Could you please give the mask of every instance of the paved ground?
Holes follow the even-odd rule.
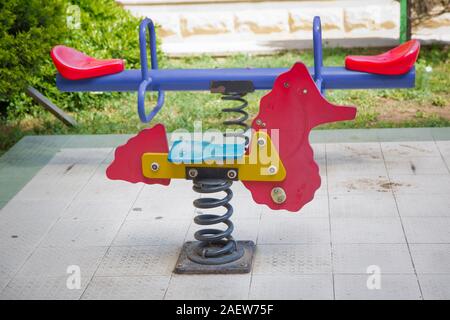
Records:
[[[25,138],[0,159],[0,202],[3,207],[0,212],[0,299],[95,299],[118,298],[157,299],[244,299],[251,298],[296,299],[450,299],[450,128],[438,129],[413,129],[316,131],[311,135],[316,159],[321,166],[322,185],[315,198],[300,214],[274,212],[252,203],[249,192],[239,184],[234,185],[236,238],[258,242],[252,274],[243,275],[216,275],[206,276],[176,275],[172,272],[183,242],[192,238],[194,229],[192,218],[195,214],[191,203],[195,196],[187,181],[174,181],[170,188],[108,181],[103,172],[111,159],[113,147],[127,140],[128,136],[58,136]],[[82,276],[80,289],[67,289],[76,285],[78,270]]]

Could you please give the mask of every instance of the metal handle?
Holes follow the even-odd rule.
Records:
[[[151,78],[147,80],[143,80],[140,84],[138,91],[138,114],[142,122],[146,123],[150,122],[163,106],[165,96],[163,91],[158,91],[158,97],[156,106],[153,108],[149,114],[146,114],[145,105],[145,94],[147,87],[152,83]]]
[[[323,62],[322,45],[322,38],[321,21],[319,16],[315,16],[313,22],[313,38],[314,60],[314,80],[319,90],[320,90],[323,95],[324,93],[322,73]]]
[[[145,123],[150,122],[163,106],[165,94],[163,90],[158,90],[158,97],[156,105],[149,114],[146,114],[145,105],[145,93],[148,86],[153,82],[148,71],[147,46],[146,32],[148,28],[149,36],[150,53],[151,63],[151,69],[155,70],[158,69],[158,64],[156,46],[156,37],[154,24],[152,20],[146,17],[140,24],[139,31],[140,58],[141,62],[141,68],[142,80],[139,86],[138,93],[138,113],[141,121]]]

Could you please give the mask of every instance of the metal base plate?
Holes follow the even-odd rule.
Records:
[[[188,258],[187,253],[191,248],[195,242],[189,241],[184,244],[174,270],[175,273],[180,274],[236,274],[249,273],[252,267],[253,257],[255,250],[255,245],[253,241],[237,241],[237,246],[244,248],[244,255],[239,259],[229,263],[218,265],[207,265],[195,263]]]

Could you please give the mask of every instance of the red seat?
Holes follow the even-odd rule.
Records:
[[[420,49],[420,42],[416,40],[411,40],[399,46],[380,55],[368,56],[347,56],[345,60],[345,67],[350,70],[385,75],[398,75],[406,73],[412,68],[418,57]]]
[[[118,73],[124,70],[124,61],[120,59],[108,59],[104,60],[98,59],[88,56],[83,53],[72,48],[61,45],[57,45],[52,49],[50,55],[57,69],[62,76],[70,80],[76,80],[97,77],[111,74]]]

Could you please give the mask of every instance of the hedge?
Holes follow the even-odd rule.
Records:
[[[57,44],[63,44],[77,49],[98,58],[125,58],[127,68],[139,68],[139,58],[138,27],[140,20],[129,13],[112,0],[74,0],[70,2],[66,0],[45,0],[45,4],[40,0],[1,0],[0,5],[0,113],[9,118],[20,118],[27,114],[38,116],[40,110],[25,93],[26,85],[32,85],[63,109],[74,112],[82,109],[86,106],[97,108],[103,108],[108,104],[108,100],[116,97],[117,93],[92,94],[88,93],[60,93],[56,87],[55,82],[56,70],[51,60],[49,53],[52,47]],[[76,17],[77,10],[80,14],[79,27],[70,17]],[[162,56],[158,45],[158,55]]]

